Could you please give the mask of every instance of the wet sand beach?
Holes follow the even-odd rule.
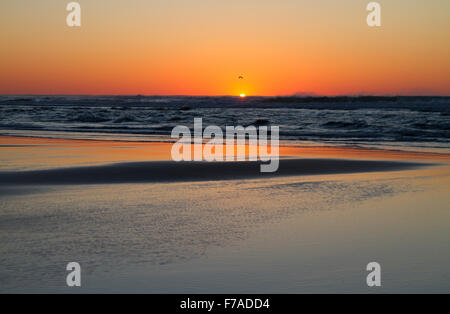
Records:
[[[0,292],[70,292],[65,284],[66,264],[76,260],[83,267],[83,284],[79,292],[231,293],[380,292],[449,292],[448,251],[449,194],[450,172],[447,155],[337,147],[307,147],[281,146],[280,173],[266,176],[259,174],[259,164],[250,162],[201,163],[173,163],[168,158],[171,144],[162,142],[150,143],[0,137],[0,148],[2,163],[0,174],[0,236],[2,240],[0,266]],[[380,262],[383,270],[383,286],[376,292],[367,287],[365,266],[372,261]]]

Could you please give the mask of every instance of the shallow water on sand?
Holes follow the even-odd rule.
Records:
[[[0,292],[180,292],[184,293],[239,292],[295,293],[302,292],[450,292],[450,255],[448,248],[450,212],[448,188],[450,181],[450,170],[444,166],[423,170],[370,174],[334,175],[253,180],[158,184],[87,185],[81,186],[2,187],[0,195]],[[78,261],[82,267],[82,288],[78,290],[67,289],[65,281],[67,262]],[[370,289],[366,286],[366,265],[374,260],[382,265],[382,288]]]

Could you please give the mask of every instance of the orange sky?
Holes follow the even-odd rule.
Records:
[[[450,95],[450,1],[430,0],[411,0],[379,1],[382,6],[382,28],[369,28],[366,23],[366,0],[216,0],[111,0],[79,1],[82,7],[82,27],[77,29],[67,27],[65,6],[70,1],[54,0],[5,0],[0,3],[0,94],[132,94],[237,95],[243,93],[250,95],[286,95],[298,93],[309,93],[330,95],[347,94],[427,94]],[[236,79],[243,74],[244,80]]]

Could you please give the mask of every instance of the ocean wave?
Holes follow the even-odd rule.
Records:
[[[100,122],[105,122],[110,120],[111,119],[101,114],[89,112],[83,112],[76,117],[71,120],[73,122],[87,122],[91,123]]]
[[[119,117],[112,122],[114,123],[126,123],[138,121],[138,120],[134,115],[126,113],[127,114],[123,114]]]
[[[203,118],[203,126],[216,125],[222,128],[228,125],[235,126],[266,126],[275,125],[279,126],[281,139],[303,141],[332,142],[355,145],[359,143],[424,143],[449,148],[450,128],[450,97],[249,97],[245,99],[225,96],[221,97],[107,96],[0,96],[0,128],[6,130],[44,130],[62,132],[96,132],[105,134],[105,138],[113,134],[170,135],[171,130],[178,125],[186,125],[192,129],[194,118]]]
[[[368,127],[368,125],[366,122],[362,121],[353,121],[349,122],[345,121],[330,121],[323,124],[323,126],[327,128],[333,128],[358,129]]]

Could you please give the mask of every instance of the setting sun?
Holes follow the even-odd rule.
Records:
[[[149,302],[181,311],[268,311],[297,301],[304,294],[450,294],[450,192],[450,0],[227,0],[34,0],[0,0],[0,121],[0,294],[150,294]]]

